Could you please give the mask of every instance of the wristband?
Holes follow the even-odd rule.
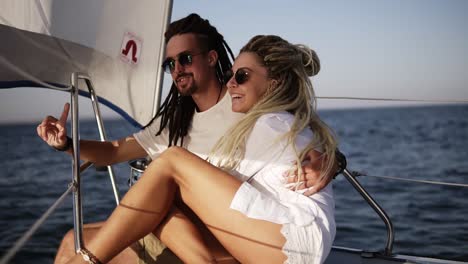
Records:
[[[66,151],[70,149],[71,148],[72,148],[73,143],[71,138],[67,136],[66,143],[63,147],[57,148],[59,147],[53,147],[55,150],[63,152],[64,151]]]

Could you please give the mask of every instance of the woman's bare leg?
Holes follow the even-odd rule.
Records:
[[[182,199],[200,218],[210,229],[218,239],[234,257],[242,262],[251,262],[284,263],[285,257],[281,250],[285,240],[280,231],[281,225],[265,221],[248,218],[236,211],[229,208],[231,201],[241,184],[238,180],[221,170],[207,163],[198,157],[180,148],[170,148],[157,159],[153,161],[146,171],[145,174],[127,194],[106,223],[101,229],[95,239],[87,245],[88,249],[104,262],[108,261],[126,247],[156,227],[161,221],[172,203],[177,186],[179,187]],[[80,259],[75,257],[76,263],[80,263]],[[201,263],[208,259],[200,259]]]

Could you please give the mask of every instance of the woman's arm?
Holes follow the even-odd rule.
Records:
[[[335,173],[330,172],[326,177],[320,178],[320,176],[322,165],[325,162],[326,158],[323,154],[315,150],[310,150],[307,155],[303,161],[302,166],[303,174],[298,176],[297,165],[291,166],[293,167],[284,174],[287,180],[287,184],[294,184],[300,181],[302,184],[297,186],[295,190],[303,190],[307,188],[308,190],[302,193],[303,195],[308,196],[312,195],[320,191],[328,185],[332,181],[335,176]],[[336,171],[339,165],[335,164],[336,169],[331,171]]]

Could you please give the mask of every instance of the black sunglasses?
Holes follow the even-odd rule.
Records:
[[[185,52],[181,52],[183,53],[178,54],[176,58],[168,58],[163,62],[162,66],[163,70],[167,73],[172,73],[174,70],[176,66],[176,61],[178,61],[181,66],[188,66],[192,64],[193,58],[195,56],[201,55],[202,54],[207,52],[201,52],[196,54],[192,54]]]
[[[243,68],[239,68],[234,74],[232,70],[230,70],[226,71],[224,75],[225,84],[227,84],[231,79],[234,76],[236,83],[240,85],[248,81],[250,75],[248,71]]]

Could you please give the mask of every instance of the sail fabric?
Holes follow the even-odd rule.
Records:
[[[137,1],[117,0],[1,0],[0,5],[0,88],[25,87],[70,87],[71,73],[76,72],[82,73],[90,77],[100,102],[104,103],[137,124],[146,124],[151,120],[159,101],[162,74],[161,67],[164,51],[164,42],[163,35],[170,17],[172,5],[171,0],[141,0]],[[80,94],[88,94],[88,89],[84,82],[79,81]]]

